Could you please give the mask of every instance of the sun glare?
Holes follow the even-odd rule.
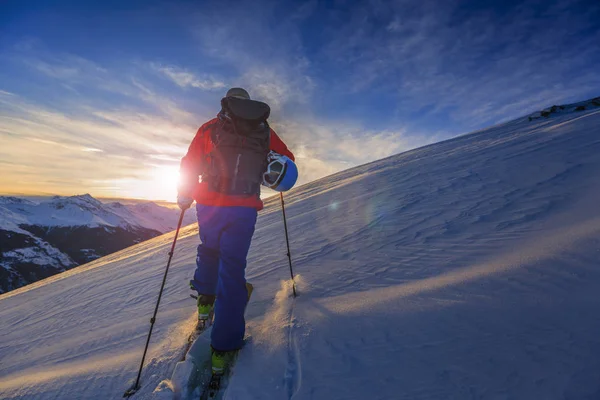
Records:
[[[157,167],[153,170],[151,175],[153,178],[151,181],[153,189],[150,189],[155,193],[152,197],[155,199],[164,199],[168,201],[176,201],[177,193],[177,188],[179,180],[179,167],[175,166],[160,166],[162,167]]]
[[[176,166],[156,166],[147,171],[144,178],[121,180],[113,183],[118,187],[121,196],[129,198],[135,198],[151,200],[163,200],[175,202],[177,195],[177,189],[179,178],[179,168]]]

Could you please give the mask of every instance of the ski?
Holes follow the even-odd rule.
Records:
[[[210,378],[201,391],[200,400],[218,399],[223,397],[228,385],[232,372],[234,366],[236,361],[240,350],[238,350],[223,374],[212,374],[212,372],[208,372],[211,374]],[[244,348],[250,340],[249,337],[244,340]],[[207,366],[210,368],[210,365]]]
[[[225,370],[222,374],[213,374],[211,363],[205,364],[205,368],[209,369],[205,373],[210,376],[210,380],[201,387],[200,399],[203,400],[214,399],[218,397],[222,397],[224,390],[226,390],[232,368],[236,361],[239,353],[239,350],[238,350]],[[253,291],[253,285],[247,282],[246,285],[248,293],[248,300],[246,306],[249,302]],[[249,338],[245,338],[243,346],[247,344]]]
[[[215,375],[213,374],[208,384],[206,389],[202,394],[200,398],[200,400],[206,400],[215,398],[221,387],[221,381],[223,376],[221,375]]]
[[[189,335],[184,349],[180,361],[182,361],[185,359],[186,355],[193,344],[199,337],[203,333],[210,327],[212,326],[214,315],[212,312],[208,319],[198,320],[196,325],[193,331]]]

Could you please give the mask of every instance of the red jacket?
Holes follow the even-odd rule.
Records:
[[[187,154],[182,158],[180,169],[181,182],[178,194],[194,198],[198,204],[210,206],[234,206],[251,207],[260,210],[263,208],[263,203],[259,196],[254,195],[246,196],[233,196],[210,191],[208,189],[207,183],[198,182],[198,178],[201,174],[200,167],[202,163],[212,149],[211,133],[218,123],[218,118],[214,118],[200,127],[189,147]],[[293,153],[289,150],[285,144],[278,136],[275,131],[271,129],[270,136],[270,149],[280,154],[288,156],[290,159],[295,160]]]

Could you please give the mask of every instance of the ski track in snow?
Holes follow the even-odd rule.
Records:
[[[288,399],[292,399],[297,392],[301,382],[301,367],[300,358],[301,356],[296,339],[294,334],[295,322],[293,315],[295,303],[292,303],[292,307],[290,311],[290,318],[287,329],[288,331],[288,361],[285,374],[285,382],[287,390]]]
[[[528,122],[527,117],[359,167],[297,188],[287,196],[286,209],[299,296],[292,300],[279,199],[269,199],[259,221],[250,254],[247,275],[256,288],[247,310],[247,328],[252,340],[240,353],[224,399],[596,399],[600,397],[600,296],[598,257],[600,250],[600,190],[596,182],[600,172],[600,113],[584,112]],[[118,399],[134,381],[173,235],[167,234],[0,297],[0,399]],[[170,378],[194,323],[194,301],[189,298],[188,281],[194,271],[198,229],[193,225],[182,229],[165,289],[139,391],[132,399],[170,399],[168,380],[157,390],[158,383]]]

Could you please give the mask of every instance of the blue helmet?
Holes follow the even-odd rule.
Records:
[[[298,178],[298,169],[295,163],[291,159],[286,156],[281,155],[271,152],[269,159],[271,160],[268,165],[267,170],[263,175],[263,185],[275,191],[282,192],[290,190],[295,184]]]

